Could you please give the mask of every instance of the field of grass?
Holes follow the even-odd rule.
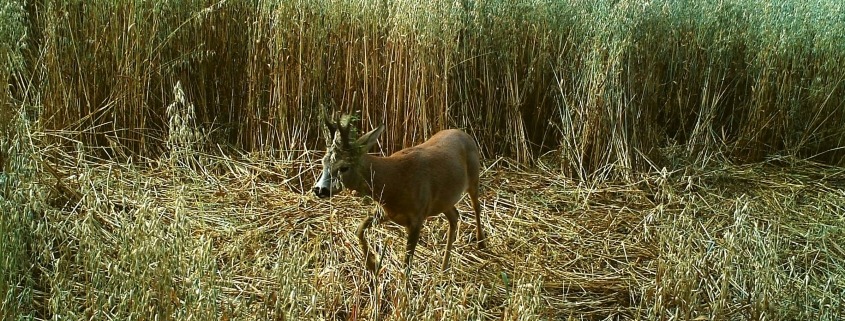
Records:
[[[32,1],[8,0],[0,4],[0,102],[0,320],[80,319],[167,320],[839,320],[845,318],[845,124],[845,4],[832,0],[770,2],[759,0],[697,1],[392,1],[304,0]],[[379,277],[366,274],[355,234],[357,223],[380,209],[373,202],[347,195],[319,201],[309,193],[323,148],[318,119],[321,103],[343,111],[362,110],[361,128],[386,123],[380,151],[385,154],[422,141],[440,128],[461,128],[477,138],[484,157],[482,227],[488,235],[488,250],[475,249],[466,200],[457,205],[463,216],[450,272],[438,270],[445,250],[446,219],[430,219],[424,228],[411,275],[403,275],[404,230],[391,223],[377,224],[367,237],[383,259]]]
[[[502,159],[488,160],[482,177],[483,227],[488,235],[488,250],[478,250],[470,240],[474,230],[466,199],[458,207],[464,214],[450,272],[440,272],[447,225],[444,218],[430,220],[424,228],[412,273],[406,282],[401,263],[405,230],[390,222],[377,225],[367,236],[383,258],[381,274],[376,279],[366,273],[355,235],[356,225],[378,207],[347,194],[323,202],[308,193],[315,172],[308,153],[293,161],[273,161],[253,156],[233,158],[195,155],[193,160],[203,163],[200,171],[167,165],[85,161],[49,148],[23,158],[29,170],[5,176],[0,233],[3,237],[2,286],[4,319],[53,318],[63,319],[338,320],[493,320],[698,319],[838,320],[845,316],[845,221],[845,170],[797,161],[716,167],[700,172],[688,172],[689,168],[643,175],[630,183],[577,183],[544,166],[524,168]]]

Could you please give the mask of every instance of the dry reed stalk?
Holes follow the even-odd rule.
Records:
[[[487,157],[502,155],[532,164],[548,151],[560,151],[564,173],[584,179],[611,177],[631,178],[636,171],[673,163],[659,152],[663,147],[680,146],[700,165],[722,160],[757,162],[773,155],[794,155],[839,164],[842,159],[843,79],[840,31],[845,29],[837,2],[821,0],[798,4],[757,4],[751,0],[688,3],[635,1],[583,3],[546,1],[488,2],[339,1],[259,2],[196,0],[178,3],[117,3],[104,0],[84,6],[67,2],[28,7],[24,27],[32,31],[32,50],[20,52],[15,62],[31,76],[19,78],[13,100],[33,104],[45,129],[78,131],[74,140],[102,148],[103,157],[157,156],[163,152],[166,108],[173,85],[180,80],[195,105],[197,122],[213,141],[251,151],[275,152],[285,159],[297,156],[293,150],[319,149],[316,110],[319,105],[333,100],[342,111],[362,110],[364,124],[387,123],[386,150],[417,143],[441,128],[460,127],[476,135]],[[795,30],[787,38],[778,30]]]

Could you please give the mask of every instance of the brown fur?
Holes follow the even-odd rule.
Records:
[[[405,227],[408,234],[405,261],[405,266],[409,269],[424,221],[429,217],[444,213],[449,223],[447,247],[442,266],[444,270],[448,268],[452,248],[456,235],[459,214],[455,206],[464,192],[468,192],[472,202],[477,225],[476,234],[480,249],[485,246],[480,219],[479,188],[480,160],[477,146],[473,138],[462,131],[453,129],[440,131],[422,144],[401,150],[387,157],[364,154],[372,146],[384,128],[380,127],[364,135],[356,142],[345,149],[335,141],[328,153],[334,152],[334,165],[348,166],[349,170],[338,174],[344,187],[371,197],[383,207],[387,219]],[[365,230],[372,225],[373,217],[364,220],[359,227],[357,234],[365,255],[367,269],[375,273],[375,258],[364,236]],[[331,162],[324,161],[324,165],[332,166]]]

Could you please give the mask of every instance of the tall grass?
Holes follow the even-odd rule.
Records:
[[[843,157],[843,78],[845,11],[839,2],[823,0],[777,4],[748,0],[720,1],[491,1],[211,1],[121,2],[101,0],[92,2],[63,1],[29,5],[26,71],[33,76],[27,84],[39,97],[40,124],[47,129],[74,133],[63,137],[99,147],[108,156],[159,155],[163,150],[167,126],[165,110],[172,86],[181,80],[187,95],[196,103],[197,121],[214,143],[290,156],[290,150],[319,149],[318,104],[333,104],[343,110],[363,109],[365,127],[385,121],[387,151],[418,142],[443,127],[463,127],[477,137],[486,155],[505,155],[530,163],[548,151],[557,150],[566,174],[583,177],[624,174],[649,167],[649,161],[666,165],[665,147],[680,151],[701,164],[718,158],[750,163],[774,155],[795,155],[841,165]]]
[[[0,253],[4,253],[0,257],[0,319],[10,319],[22,316],[31,315],[37,279],[34,275],[35,271],[34,248],[31,243],[36,237],[34,231],[37,223],[33,222],[34,214],[41,206],[37,200],[43,197],[45,189],[34,181],[38,173],[32,158],[34,151],[27,136],[28,128],[27,114],[11,96],[12,84],[17,84],[24,67],[24,53],[27,30],[25,24],[26,13],[22,5],[16,1],[8,1],[0,4],[0,79],[9,82],[0,89]]]
[[[39,172],[33,158],[34,150],[26,144],[26,138],[19,136],[24,132],[18,117],[6,120],[9,127],[3,129],[3,136],[0,140],[0,162],[0,209],[0,250],[4,254],[0,258],[0,319],[13,319],[20,316],[33,315],[35,290],[38,289],[37,252],[38,247],[35,243],[38,238],[36,231],[42,226],[38,221],[37,213],[46,206],[43,201],[47,193],[47,188],[37,182]]]

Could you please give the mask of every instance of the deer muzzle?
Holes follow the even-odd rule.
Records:
[[[339,193],[342,189],[340,182],[332,176],[328,170],[324,169],[322,174],[313,187],[313,191],[316,196],[320,198],[326,198],[331,196],[334,194]]]

